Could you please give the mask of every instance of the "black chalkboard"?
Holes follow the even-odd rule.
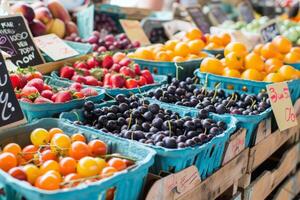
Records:
[[[210,33],[210,28],[212,25],[209,20],[207,16],[203,13],[200,7],[190,7],[186,8],[192,19],[198,28],[204,33]]]
[[[272,41],[272,40],[275,36],[280,35],[280,32],[277,24],[276,21],[271,21],[271,22],[261,28],[260,31],[262,41],[265,43]]]
[[[254,19],[254,14],[253,9],[250,4],[249,2],[241,2],[238,6],[239,14],[241,19],[246,22],[249,23]]]
[[[23,120],[24,118],[23,114],[15,94],[14,90],[10,81],[9,75],[2,55],[0,52],[0,128],[7,125]]]
[[[0,18],[0,49],[5,52],[11,55],[11,60],[14,65],[21,67],[25,67],[38,65],[44,63],[43,57],[41,55],[38,49],[35,45],[33,41],[31,33],[23,17],[19,15],[13,16],[6,16]]]

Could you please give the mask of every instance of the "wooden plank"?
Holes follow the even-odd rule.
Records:
[[[247,200],[253,200],[264,199],[283,181],[291,172],[296,166],[299,155],[299,148],[300,144],[298,143],[291,148],[286,152],[284,154],[281,159],[279,166],[277,168],[270,171],[267,170],[263,172],[260,176],[253,181],[245,191],[245,195],[244,199]]]
[[[234,195],[231,199],[232,200],[242,200],[242,196],[241,192],[236,192],[238,193]]]
[[[300,170],[298,170],[295,175],[288,179],[278,190],[273,199],[274,200],[282,200],[282,199],[286,200],[290,200],[294,199],[296,195],[300,192]]]
[[[278,130],[271,134],[255,146],[250,149],[250,152],[248,166],[247,172],[251,172],[253,171],[263,162],[269,157],[278,149],[290,138],[294,135],[299,131],[299,127],[298,126],[286,130],[281,132]]]
[[[55,62],[52,62],[35,66],[34,67],[35,69],[39,71],[43,74],[47,74],[52,72],[53,71],[60,69],[63,65],[68,64],[72,64],[78,60],[85,60],[93,54],[89,54],[87,55],[78,56],[76,57],[59,61]]]
[[[259,123],[257,130],[256,138],[255,143],[255,145],[262,141],[264,139],[271,134],[271,118],[267,118],[269,119],[266,119]]]
[[[193,191],[178,199],[179,200],[187,200],[185,199],[194,200],[209,200],[217,198],[219,196],[232,186],[245,174],[247,165],[249,149],[246,149],[240,154],[235,158],[223,167],[206,179],[196,187]]]

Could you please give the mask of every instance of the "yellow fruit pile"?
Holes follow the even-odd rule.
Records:
[[[284,65],[284,63],[293,63],[288,61],[297,62],[297,59],[300,59],[300,48],[296,47],[293,47],[290,41],[282,36],[276,36],[271,43],[257,45],[252,52],[248,52],[246,47],[243,43],[235,42],[229,43],[224,50],[224,57],[221,61],[215,58],[207,58],[203,60],[200,67],[200,71],[203,72],[211,73],[228,77],[240,78],[248,80],[271,82],[280,82],[288,80],[300,78],[300,71],[289,65]]]

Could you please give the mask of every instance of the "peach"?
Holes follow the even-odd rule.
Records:
[[[66,30],[65,23],[61,20],[57,18],[51,21],[48,29],[48,33],[53,33],[57,35],[58,37],[63,38],[65,36]]]
[[[63,21],[64,22],[71,21],[71,18],[68,12],[60,2],[56,0],[50,0],[48,3],[48,8],[52,14],[54,18],[57,18]]]
[[[33,36],[37,37],[36,36],[44,35],[46,32],[46,27],[42,22],[37,19],[34,19],[29,25],[30,28],[33,35]]]
[[[15,13],[21,14],[27,19],[28,23],[31,23],[35,17],[35,14],[33,8],[29,5],[25,3],[20,3],[22,2],[14,4],[11,8],[11,10]]]
[[[72,34],[73,33],[74,33],[78,34],[78,30],[77,26],[74,22],[70,21],[66,22],[65,21],[66,29],[66,35],[68,36]]]
[[[42,23],[46,24],[52,19],[52,15],[48,8],[44,7],[40,7],[40,8],[35,9],[35,18],[42,22]]]

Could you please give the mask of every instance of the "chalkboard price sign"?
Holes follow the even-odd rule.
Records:
[[[30,31],[23,17],[19,15],[15,15],[13,16],[6,16],[0,18],[0,49],[5,52],[11,55],[11,60],[16,66],[21,67],[25,67],[38,65],[44,63],[43,57],[41,55],[38,49],[35,45]]]
[[[9,125],[20,122],[24,121],[24,117],[21,109],[15,94],[14,90],[10,81],[8,72],[5,63],[4,59],[1,53],[0,54],[0,129]]]
[[[190,7],[186,8],[192,19],[198,28],[204,33],[210,33],[210,28],[212,24],[210,22],[208,18],[202,11],[200,7]]]
[[[262,41],[265,43],[272,41],[272,40],[275,36],[280,35],[280,32],[276,22],[276,20],[273,20],[266,25],[261,28],[260,31]]]

